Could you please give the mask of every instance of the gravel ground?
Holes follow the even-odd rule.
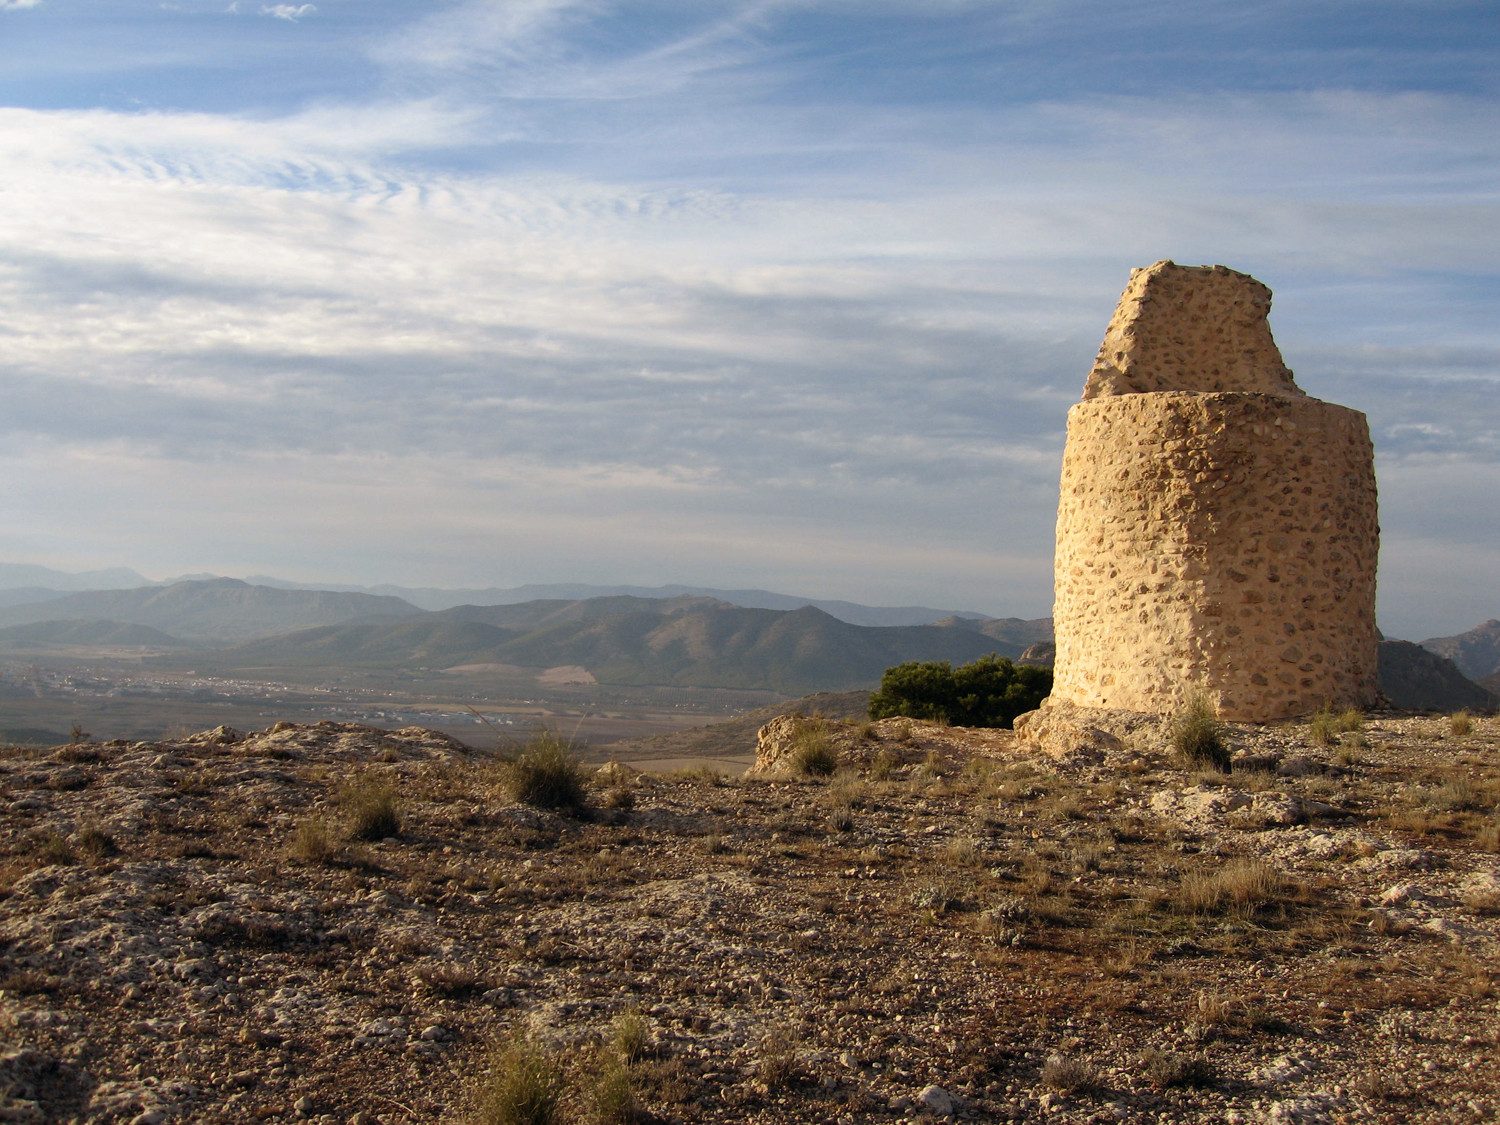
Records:
[[[1237,768],[1228,775],[1177,769],[1161,745],[1056,761],[1020,755],[1007,735],[889,722],[844,731],[867,744],[863,772],[807,779],[600,771],[583,812],[563,816],[505,798],[498,763],[429,730],[386,732],[333,722],[246,734],[224,729],[170,742],[82,744],[0,757],[0,1121],[397,1123],[468,1120],[503,1047],[522,1041],[567,1085],[566,1120],[853,1123],[948,1117],[981,1121],[1493,1121],[1500,1106],[1496,974],[1500,969],[1500,720],[1485,718],[1460,737],[1445,718],[1377,714],[1333,745],[1314,745],[1309,727],[1231,728]],[[354,838],[383,798],[401,821]]]

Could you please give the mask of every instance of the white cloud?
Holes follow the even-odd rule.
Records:
[[[310,3],[295,5],[283,3],[261,7],[260,14],[291,22],[295,22],[316,11],[316,6]],[[236,10],[232,6],[231,10]]]
[[[0,0],[0,11],[27,9],[39,6],[43,0]]]
[[[157,571],[275,569],[317,555],[322,572],[355,580],[521,582],[568,565],[568,578],[771,585],[814,594],[1043,613],[1062,426],[1129,268],[1165,256],[1248,268],[1276,288],[1278,336],[1305,387],[1367,411],[1388,451],[1381,487],[1424,497],[1386,510],[1424,541],[1440,536],[1418,510],[1459,511],[1499,451],[1494,397],[1469,386],[1495,363],[1492,304],[1478,302],[1463,355],[1434,349],[1457,323],[1434,278],[1455,263],[1482,272],[1500,257],[1500,204],[1467,184],[1498,164],[1483,116],[1467,99],[1269,96],[1171,104],[1113,99],[1015,109],[998,124],[891,110],[837,130],[820,114],[745,111],[729,122],[687,109],[659,132],[590,140],[583,119],[552,123],[550,137],[577,153],[567,170],[515,170],[511,154],[544,139],[524,117],[501,123],[489,107],[444,94],[371,106],[322,105],[283,119],[0,109],[1,380],[6,450],[71,450],[15,469],[0,514],[17,548],[56,558],[74,528],[120,543],[116,559]],[[509,8],[495,37],[541,35],[576,6],[538,3]],[[1468,448],[1464,472],[1418,470],[1411,459]],[[1422,552],[1392,555],[1391,581],[1413,583]],[[576,569],[601,541],[612,544],[594,574]],[[1393,330],[1421,351],[1369,346]],[[811,154],[795,176],[774,170],[788,154]],[[435,148],[460,153],[445,167],[422,158]],[[405,554],[381,554],[398,526]],[[204,555],[155,560],[201,542]]]

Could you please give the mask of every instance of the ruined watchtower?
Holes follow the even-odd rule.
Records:
[[[1056,536],[1054,613],[1057,647],[1052,703],[1156,713],[1174,712],[1195,692],[1208,696],[1225,719],[1271,722],[1329,705],[1370,705],[1377,699],[1377,638],[1374,615],[1378,532],[1372,448],[1364,415],[1310,397],[1297,388],[1268,329],[1271,291],[1252,277],[1220,266],[1186,267],[1165,260],[1131,273],[1080,401],[1069,412]]]

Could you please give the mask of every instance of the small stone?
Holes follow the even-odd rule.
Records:
[[[300,1116],[306,1116],[311,1114],[315,1107],[315,1103],[311,1097],[304,1095],[295,1100],[293,1108]]]
[[[939,1086],[929,1085],[922,1090],[917,1096],[917,1102],[930,1111],[940,1116],[951,1116],[957,1108],[955,1097]]]
[[[449,1037],[449,1033],[447,1029],[440,1025],[433,1025],[423,1029],[420,1033],[420,1039],[427,1042],[439,1042],[445,1040]]]

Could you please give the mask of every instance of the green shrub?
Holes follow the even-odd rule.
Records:
[[[1183,764],[1190,767],[1212,767],[1227,773],[1231,767],[1232,755],[1223,739],[1223,730],[1212,703],[1203,695],[1194,695],[1185,707],[1173,717],[1169,730],[1169,743]]]
[[[1052,689],[1052,669],[1014,664],[1010,659],[992,654],[953,669],[948,661],[906,663],[890,668],[883,674],[880,690],[871,697],[869,713],[871,720],[899,716],[937,721],[964,727],[1010,727],[1017,715],[1035,709]]]
[[[575,811],[585,805],[585,778],[583,769],[571,743],[552,731],[543,731],[527,742],[518,754],[503,764],[501,772],[502,786],[512,799],[534,807]]]
[[[352,781],[341,793],[340,802],[349,817],[351,837],[362,840],[377,840],[400,835],[401,821],[395,790],[389,782],[375,775],[367,774]]]
[[[475,1097],[479,1125],[555,1125],[563,1119],[564,1100],[567,1090],[567,1076],[562,1061],[527,1040],[518,1038],[494,1055]]]

